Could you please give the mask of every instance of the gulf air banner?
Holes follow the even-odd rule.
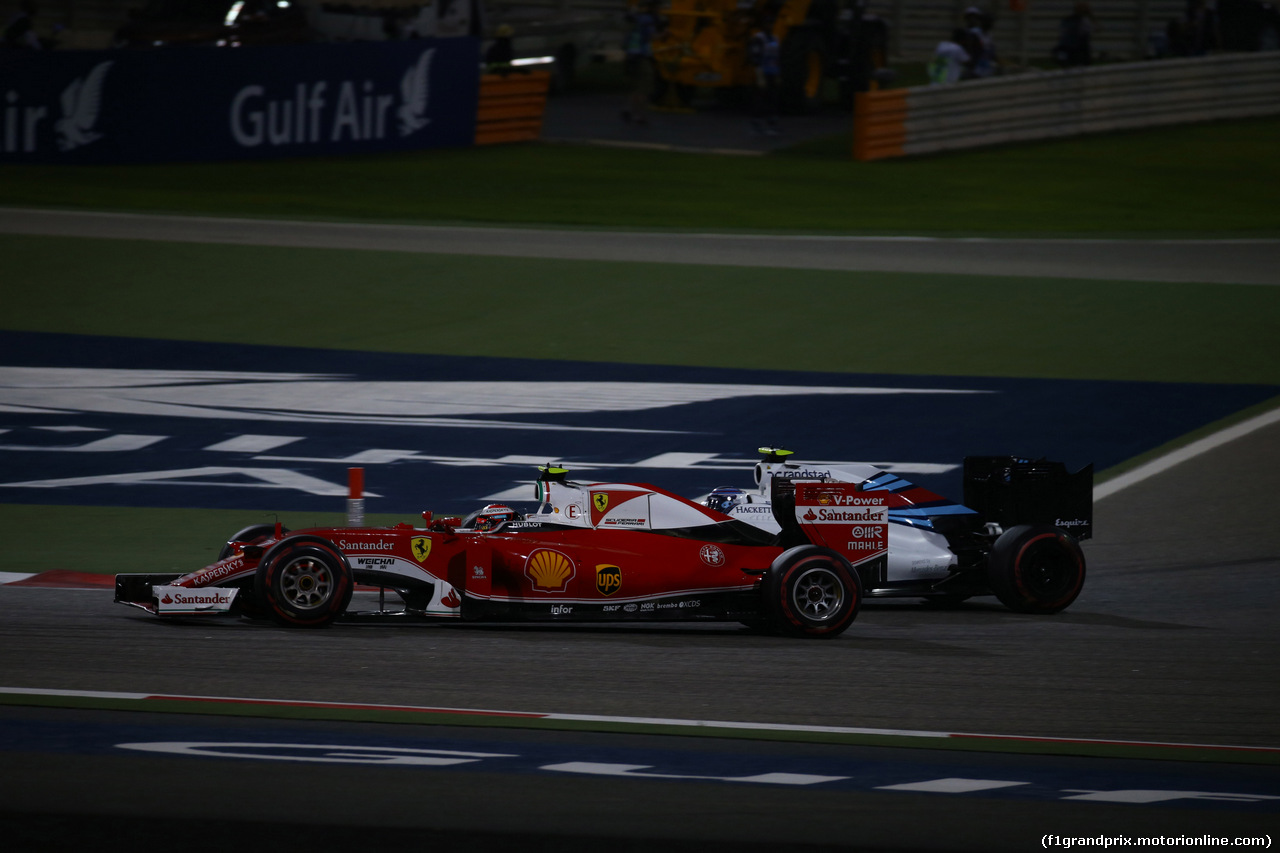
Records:
[[[226,48],[171,48],[148,51],[0,52],[0,162],[118,163],[326,156],[471,145],[474,139],[479,80],[479,42],[467,37],[390,42]]]

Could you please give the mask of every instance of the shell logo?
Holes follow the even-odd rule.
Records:
[[[563,592],[566,588],[568,581],[574,577],[576,569],[571,559],[560,552],[548,549],[538,549],[531,554],[526,562],[525,574],[533,583],[533,589],[550,592]]]

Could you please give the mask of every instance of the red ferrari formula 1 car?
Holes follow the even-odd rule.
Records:
[[[189,574],[121,574],[116,577],[115,600],[166,618],[221,614],[270,618],[286,626],[320,627],[339,619],[515,621],[737,621],[801,637],[837,637],[858,615],[865,582],[882,574],[890,545],[890,511],[911,497],[884,490],[865,490],[862,482],[773,478],[773,508],[784,524],[777,534],[648,484],[579,484],[568,481],[566,469],[546,467],[536,485],[539,508],[523,518],[506,506],[491,505],[465,519],[424,516],[425,526],[318,528],[288,532],[278,524],[249,527],[230,537],[216,563]],[[395,591],[403,606],[370,611],[348,612],[355,584]]]

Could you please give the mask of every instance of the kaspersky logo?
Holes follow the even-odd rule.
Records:
[[[269,91],[261,85],[244,86],[233,97],[229,113],[229,128],[235,143],[246,148],[354,141],[373,141],[386,139],[392,132],[392,122],[396,121],[396,132],[404,139],[430,124],[427,114],[435,47],[424,51],[402,75],[398,95],[378,90],[373,81],[342,81],[332,86],[329,81],[298,82],[291,90]]]

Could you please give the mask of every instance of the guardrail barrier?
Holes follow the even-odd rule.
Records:
[[[1260,52],[1131,63],[1015,75],[943,85],[858,93],[855,106],[853,154],[857,160],[871,160],[1123,129],[1280,114],[1280,52]]]
[[[524,72],[517,71],[507,74],[486,74],[481,78],[476,122],[475,145],[537,140],[540,136],[551,76],[549,71],[535,70]]]

